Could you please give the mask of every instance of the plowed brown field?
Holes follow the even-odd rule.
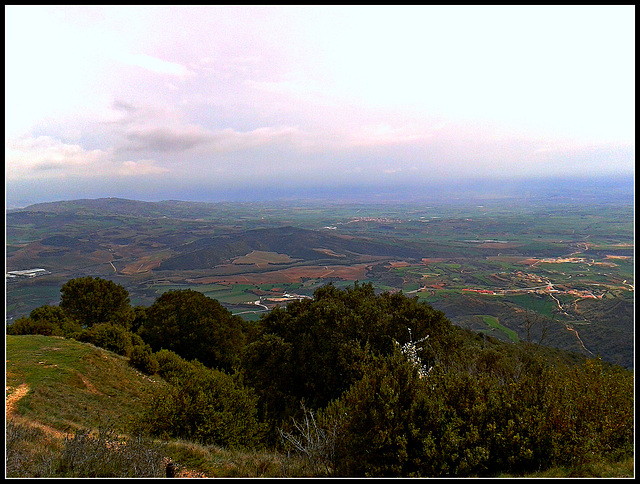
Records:
[[[358,264],[353,266],[332,265],[326,266],[317,266],[295,267],[273,271],[254,273],[248,273],[237,275],[224,275],[193,279],[192,282],[204,284],[221,283],[230,283],[253,284],[257,285],[271,283],[291,283],[300,282],[304,279],[317,279],[334,278],[346,280],[356,280],[365,278],[368,264]]]

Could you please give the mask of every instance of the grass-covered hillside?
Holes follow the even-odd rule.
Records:
[[[141,402],[157,387],[165,384],[162,379],[145,375],[131,367],[126,358],[93,345],[70,339],[37,335],[8,336],[6,342],[6,384],[10,395],[20,388],[25,394],[14,402],[14,415],[24,415],[33,420],[61,431],[72,433],[76,430],[88,427],[93,428],[110,423],[126,424],[123,420],[135,416],[142,406]]]
[[[6,442],[7,448],[6,477],[165,477],[167,463],[175,464],[177,477],[241,477],[282,476],[290,472],[299,473],[300,462],[296,459],[263,450],[246,451],[229,449],[177,439],[168,440],[140,438],[139,434],[132,431],[132,425],[140,416],[146,402],[153,393],[167,384],[162,377],[145,375],[129,365],[127,358],[87,343],[56,336],[30,335],[6,335]],[[113,443],[127,443],[119,447]]]

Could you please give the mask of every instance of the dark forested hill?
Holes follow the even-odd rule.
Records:
[[[177,250],[181,253],[165,261],[159,266],[157,270],[173,270],[180,269],[187,270],[212,268],[235,257],[246,254],[254,250],[282,253],[294,258],[312,261],[327,259],[327,254],[321,250],[328,250],[353,262],[361,255],[419,259],[425,252],[406,243],[399,243],[392,240],[370,240],[363,238],[343,237],[316,230],[301,229],[289,226],[288,227],[250,230],[241,233],[200,239],[182,246]]]

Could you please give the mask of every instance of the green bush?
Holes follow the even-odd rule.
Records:
[[[419,372],[416,365],[396,352],[390,355],[370,357],[364,367],[364,376],[320,413],[321,425],[327,429],[337,424],[341,431],[337,440],[335,458],[337,476],[488,476],[503,473],[519,474],[559,466],[576,467],[606,459],[614,461],[633,454],[633,374],[621,368],[604,365],[600,360],[588,360],[581,365],[568,366],[542,357],[526,345],[514,345],[500,354],[494,349],[476,349],[459,356],[453,364],[437,364],[426,372]]]
[[[61,307],[57,306],[44,305],[32,310],[28,318],[24,317],[19,318],[12,324],[7,326],[7,334],[15,335],[24,334],[38,334],[48,336],[61,336],[68,337],[74,333],[82,330],[82,326],[76,321],[69,317]]]
[[[138,337],[120,325],[109,323],[99,323],[83,331],[78,337],[79,341],[90,343],[123,356],[128,356],[134,347],[134,341],[139,344],[145,344]]]
[[[353,384],[339,399],[332,402],[325,410],[320,412],[320,421],[325,428],[339,427],[335,450],[335,473],[340,476],[375,477],[410,475],[412,462],[417,456],[412,455],[412,443],[416,429],[415,401],[419,386],[419,378],[417,369],[405,356],[398,347],[388,356],[370,355],[365,366],[364,376]]]
[[[130,365],[146,374],[151,375],[155,374],[158,370],[159,366],[156,358],[148,345],[135,345],[131,350],[129,356],[129,363]]]
[[[61,336],[61,331],[58,325],[51,321],[45,320],[35,320],[28,317],[20,317],[11,324],[7,326],[6,331],[8,335],[26,335],[35,334],[47,336]]]
[[[153,354],[158,364],[158,375],[170,383],[177,384],[183,379],[188,377],[193,368],[192,364],[175,353],[175,352],[163,349]]]
[[[168,352],[159,355],[159,374],[168,376],[170,383],[153,398],[137,425],[154,436],[186,439],[206,444],[214,444],[219,446],[245,448],[259,445],[263,437],[264,427],[259,421],[257,415],[257,397],[251,389],[242,385],[236,378],[221,371],[208,368],[198,362],[180,362]]]
[[[605,364],[599,359],[587,361],[581,365],[556,374],[554,384],[546,396],[543,409],[546,418],[540,423],[540,430],[546,437],[550,450],[550,458],[554,464],[568,466],[583,465],[600,458],[617,459],[633,454],[634,405],[633,372]]]
[[[402,344],[429,336],[429,342],[422,347],[419,355],[426,364],[446,359],[449,352],[454,352],[457,342],[455,330],[444,314],[413,298],[387,293],[375,296],[372,284],[355,285],[342,291],[329,284],[314,292],[314,298],[290,303],[284,309],[276,308],[258,321],[259,337],[244,348],[241,364],[248,384],[256,389],[269,414],[275,418],[287,420],[291,416],[299,416],[299,401],[303,400],[311,410],[319,410],[338,397],[363,375],[361,367],[365,347],[375,354],[391,354],[395,340]]]

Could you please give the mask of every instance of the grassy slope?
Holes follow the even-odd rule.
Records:
[[[64,437],[79,429],[97,430],[100,426],[108,426],[123,436],[127,435],[127,425],[139,412],[142,402],[158,387],[167,384],[161,378],[145,376],[128,365],[128,359],[106,350],[70,339],[37,335],[6,335],[6,392],[7,418],[34,429],[28,451],[36,461],[49,453],[59,453],[62,449]],[[168,456],[180,465],[180,476],[189,477],[207,476],[212,477],[250,477],[265,476],[278,477],[282,475],[282,462],[274,453],[254,451],[246,452],[229,450],[182,441],[170,441],[166,450]],[[300,464],[294,462],[289,466],[292,471]]]
[[[17,416],[36,421],[61,431],[71,432],[80,428],[96,428],[109,423],[119,430],[124,429],[129,418],[137,414],[143,400],[154,388],[166,384],[159,378],[149,378],[128,365],[127,359],[92,345],[69,339],[36,335],[11,336],[6,335],[6,379],[7,393],[25,383],[28,388],[27,393],[16,402],[14,411]]]

